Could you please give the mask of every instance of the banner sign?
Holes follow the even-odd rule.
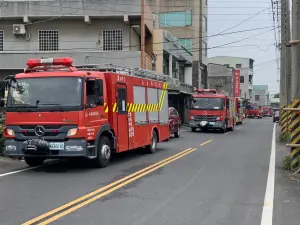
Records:
[[[236,97],[240,97],[240,70],[235,70],[233,76],[233,95]]]

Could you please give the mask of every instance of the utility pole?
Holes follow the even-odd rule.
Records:
[[[292,70],[291,72],[292,66],[291,49],[286,47],[286,56],[285,54],[286,62],[286,90],[287,104],[290,104],[292,100],[291,94],[291,90]],[[285,45],[291,40],[291,36],[290,17],[290,2],[289,0],[285,0],[286,4],[285,15],[285,20],[286,42],[283,44]]]
[[[299,31],[298,27],[300,19],[300,14],[299,16],[300,11],[299,6],[300,8],[299,1],[300,0],[293,0],[292,3],[292,39],[290,42],[292,49],[292,70],[291,95],[291,99],[296,99],[294,98],[300,99],[299,81],[300,81],[299,76],[299,64],[300,60],[299,56],[300,56],[299,48],[300,40]]]
[[[145,0],[141,0],[141,68],[144,69],[145,69]]]
[[[287,2],[289,0],[281,0],[281,28],[280,55],[280,103],[281,107],[286,106],[287,104],[287,99],[286,86],[287,82],[286,75],[286,65],[287,60],[285,56],[286,56],[286,48],[285,43],[287,43],[286,34],[287,32],[285,22],[286,22],[285,19],[286,14]]]

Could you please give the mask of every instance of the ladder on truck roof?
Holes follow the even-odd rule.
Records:
[[[154,71],[145,69],[135,68],[134,69],[116,65],[110,64],[106,64],[106,66],[102,66],[95,64],[86,64],[88,65],[84,65],[74,66],[79,70],[90,71],[111,72],[117,73],[130,76],[134,76],[142,78],[150,79],[175,84],[176,80],[168,75]]]

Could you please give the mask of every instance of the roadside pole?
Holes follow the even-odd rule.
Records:
[[[291,123],[290,127],[291,131],[291,143],[287,145],[291,147],[291,168],[295,168],[299,166],[300,139],[300,117],[297,112],[300,112],[300,91],[299,86],[300,88],[299,70],[300,54],[299,48],[300,40],[300,35],[298,27],[298,24],[300,20],[300,0],[292,0],[292,39],[289,43],[289,47],[292,47],[292,68],[291,91],[291,99],[293,99],[291,106],[292,107],[285,110],[291,112]]]
[[[281,0],[281,30],[280,61],[280,117],[281,135],[285,135],[287,133],[288,129],[288,120],[287,111],[282,110],[287,106],[287,101],[286,86],[287,88],[286,82],[287,84],[286,76],[286,72],[287,60],[285,56],[286,56],[286,49],[285,43],[287,43],[286,34],[287,33],[286,26],[286,18],[287,0]]]

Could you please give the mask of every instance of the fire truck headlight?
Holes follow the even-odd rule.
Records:
[[[192,119],[190,120],[194,120],[194,116],[189,117]]]
[[[5,129],[5,133],[10,136],[15,136],[15,132],[11,129],[7,129],[9,128]]]
[[[69,130],[67,134],[68,137],[76,135],[78,130],[77,128],[73,128]]]
[[[216,120],[220,120],[221,118],[222,117],[217,117]]]

